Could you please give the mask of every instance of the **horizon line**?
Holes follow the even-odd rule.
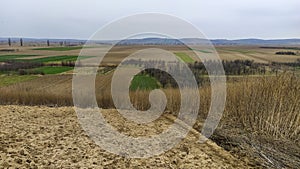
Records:
[[[194,38],[190,37],[186,38],[185,37],[181,38],[171,38],[153,37],[147,37],[143,38],[121,39],[118,40],[134,40],[141,39],[139,40],[146,39],[170,39],[174,40],[191,39],[196,39],[213,40],[227,40],[231,41],[238,40],[300,40],[300,37],[288,38],[258,38],[254,37],[244,38]],[[13,39],[21,39],[19,38],[26,39],[33,39],[42,40],[46,39],[51,40],[78,40],[87,41],[90,39],[78,38],[57,38],[51,37],[53,38],[39,37],[30,37],[14,36],[10,37],[6,36],[0,36],[0,39],[10,38]],[[112,39],[110,40],[97,40],[100,41],[116,41],[119,39]]]

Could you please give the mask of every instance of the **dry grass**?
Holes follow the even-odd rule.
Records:
[[[233,122],[238,121],[245,127],[251,129],[252,131],[265,133],[277,138],[284,138],[291,139],[295,141],[299,141],[300,127],[300,78],[291,74],[285,74],[280,76],[272,77],[251,79],[247,78],[240,82],[236,83],[232,83],[228,85],[228,92],[226,108],[224,118]]]
[[[299,141],[300,131],[300,78],[291,74],[284,74],[276,77],[261,77],[243,78],[235,82],[228,83],[227,90],[227,97],[225,109],[222,119],[223,123],[230,123],[236,126],[241,126],[250,131],[268,135],[278,139],[289,139],[295,141]],[[203,121],[207,115],[210,105],[210,87],[204,87],[199,90],[200,96],[199,120]],[[168,101],[167,106],[167,110],[177,113],[180,108],[180,92],[176,89],[165,89],[164,91],[167,96]],[[144,91],[132,93],[132,103],[139,109],[145,109],[149,108],[148,97],[148,93]]]
[[[225,109],[221,122],[211,139],[224,148],[232,153],[241,160],[246,159],[250,159],[250,163],[254,165],[261,165],[267,168],[299,168],[300,163],[299,158],[300,122],[300,80],[299,76],[287,73],[278,76],[252,77],[232,77],[228,79],[227,88],[227,97]],[[72,79],[72,75],[52,75],[13,85],[0,88],[0,104],[46,105],[56,106],[71,106],[73,103],[71,91]],[[103,108],[114,108],[114,104],[110,95],[110,84],[112,73],[105,75],[101,75],[96,78],[96,96],[99,106]],[[201,131],[203,122],[206,118],[210,105],[211,92],[209,84],[199,89],[200,97],[200,106],[198,119],[194,127],[196,130]],[[179,89],[163,89],[168,101],[165,109],[177,115],[181,104]],[[150,107],[149,100],[149,91],[130,91],[131,102],[138,110],[145,110]],[[90,96],[86,93],[81,96],[85,102],[84,96]],[[193,98],[190,98],[189,102],[193,102]],[[84,103],[86,106],[90,103]]]
[[[238,81],[231,81],[227,86],[227,98],[225,110],[223,117],[223,122],[231,122],[237,125],[242,125],[243,127],[252,131],[265,133],[277,138],[282,138],[291,139],[295,141],[299,141],[300,125],[300,78],[291,74],[286,73],[275,77],[240,77]],[[37,79],[27,82],[0,88],[0,104],[44,105],[48,105],[69,106],[73,104],[71,91],[72,75],[60,75],[58,76],[46,76],[41,79]],[[110,81],[112,74],[111,74],[98,76],[96,79],[96,95],[99,106],[105,108],[115,108],[110,95]],[[136,91],[130,93],[132,103],[137,109],[144,110],[150,108],[149,99],[149,91]],[[199,121],[205,119],[210,106],[210,87],[203,87],[199,89],[200,97]],[[166,109],[176,114],[180,108],[180,94],[178,89],[164,89],[168,101]]]

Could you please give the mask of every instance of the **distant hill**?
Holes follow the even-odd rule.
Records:
[[[219,39],[214,39],[210,40],[193,38],[174,39],[160,38],[145,38],[143,39],[128,39],[120,41],[118,44],[123,45],[182,45],[183,43],[188,44],[207,44],[211,43],[215,45],[285,45],[283,46],[292,45],[300,45],[300,39],[274,39],[270,40],[258,39],[239,39],[235,40]],[[87,41],[86,40],[74,39],[48,39],[44,38],[40,39],[34,38],[23,38],[24,43],[25,42],[36,43],[46,43],[47,40],[49,40],[53,43],[65,42],[73,44],[83,44]],[[105,44],[110,44],[118,42],[115,40],[111,40],[109,41],[94,41],[94,43]],[[0,38],[0,43],[7,43],[7,38]],[[19,38],[11,38],[12,43],[13,42],[19,42]]]
[[[229,40],[224,40],[220,39],[222,40],[212,40],[212,43],[214,44],[223,45],[221,44],[227,45],[231,45],[229,44],[236,45],[300,45],[300,39],[274,39],[270,40],[256,39],[247,39]]]
[[[271,40],[255,39],[239,39],[235,40],[219,39],[214,39],[210,40],[204,39],[191,38],[175,39],[155,38],[145,38],[143,39],[130,39],[124,40],[118,43],[118,44],[123,45],[182,45],[183,43],[192,45],[203,44],[207,44],[211,43],[215,45],[300,45],[300,39],[275,39]],[[110,41],[110,43],[117,42],[115,41]]]

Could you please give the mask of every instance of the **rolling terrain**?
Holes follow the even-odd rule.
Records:
[[[78,59],[93,59],[98,51],[103,51],[106,46],[102,44],[95,47],[88,47],[86,53],[78,58],[82,46],[25,46],[21,47],[15,46],[0,45],[0,65],[3,69],[0,73],[0,125],[1,133],[0,166],[28,167],[32,168],[50,166],[56,168],[63,167],[70,168],[87,166],[91,168],[101,165],[109,168],[114,166],[131,168],[155,166],[159,168],[190,168],[191,166],[217,168],[300,168],[299,153],[299,131],[300,118],[299,114],[300,84],[299,77],[300,67],[297,67],[300,56],[298,47],[253,45],[220,45],[216,47],[221,59],[229,63],[229,67],[242,65],[250,74],[237,74],[229,69],[227,77],[227,97],[225,111],[217,129],[210,141],[203,145],[199,145],[196,141],[210,106],[211,92],[207,74],[200,74],[203,81],[199,88],[201,104],[197,121],[187,138],[173,149],[161,155],[148,159],[128,159],[110,154],[94,144],[86,135],[79,125],[73,110],[72,87],[72,81],[74,62]],[[183,62],[199,67],[200,61],[188,47],[177,45],[121,45],[113,48],[104,59],[96,77],[95,84],[98,105],[103,108],[105,117],[114,127],[123,132],[134,136],[161,132],[175,118],[180,107],[180,94],[177,88],[173,88],[169,86],[163,87],[159,79],[148,74],[140,74],[133,78],[129,94],[132,103],[137,109],[146,110],[150,107],[149,92],[153,89],[160,88],[166,95],[168,102],[163,116],[157,121],[157,125],[147,126],[152,130],[147,132],[143,129],[134,130],[137,126],[121,118],[116,111],[111,98],[110,89],[111,80],[116,66],[127,56],[141,49],[158,47],[171,52]],[[296,55],[277,55],[277,51],[291,51]],[[250,72],[260,67],[264,67],[265,73]],[[11,70],[5,70],[6,66],[14,65]],[[196,51],[204,54],[209,51]]]

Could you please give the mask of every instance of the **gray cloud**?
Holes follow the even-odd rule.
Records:
[[[210,38],[227,38],[231,39],[240,38],[300,38],[300,33],[299,29],[300,13],[298,8],[300,5],[300,0],[245,0],[241,1],[233,0],[189,0],[185,1],[179,0],[150,0],[152,1],[130,0],[123,1],[115,0],[104,1],[96,0],[42,0],[28,0],[24,1],[16,0],[3,0],[0,9],[0,36],[5,37],[9,36],[63,38],[77,38],[86,39],[102,26],[118,18],[138,13],[149,12],[156,12],[174,15],[187,20],[197,27]]]

